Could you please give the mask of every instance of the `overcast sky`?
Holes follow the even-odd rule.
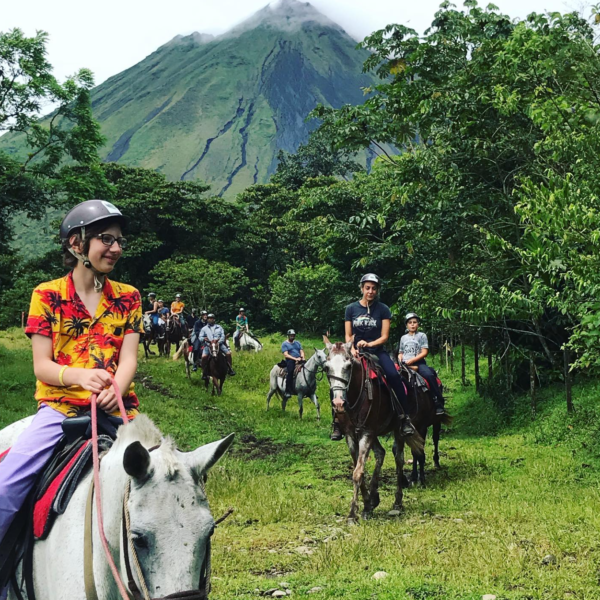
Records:
[[[1,0],[0,30],[4,31],[18,27],[30,36],[37,30],[45,30],[49,35],[49,59],[56,75],[60,80],[83,67],[93,70],[97,84],[138,62],[177,34],[187,34],[197,31],[215,34],[223,33],[267,4],[267,0],[106,0],[93,3],[76,0],[31,0],[19,2],[15,0]],[[421,32],[429,25],[442,0],[312,0],[312,4],[358,39],[392,22],[404,23]],[[564,12],[582,8],[583,0],[495,0],[495,4],[504,12],[514,17],[523,17],[531,12],[548,10]]]

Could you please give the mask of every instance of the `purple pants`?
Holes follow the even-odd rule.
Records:
[[[37,477],[49,460],[58,442],[63,435],[61,424],[67,416],[47,406],[42,405],[27,429],[22,432],[8,453],[0,464],[0,540],[2,540],[13,520],[35,483]]]

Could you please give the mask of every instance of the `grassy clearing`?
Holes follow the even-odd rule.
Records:
[[[328,441],[330,423],[326,382],[319,384],[323,423],[317,423],[312,402],[305,403],[305,420],[299,421],[294,401],[283,415],[277,402],[269,413],[264,412],[269,370],[278,357],[279,337],[270,338],[263,353],[234,355],[238,376],[227,380],[222,398],[211,398],[197,379],[187,382],[182,364],[162,359],[140,360],[139,396],[144,410],[186,450],[234,431],[238,434],[232,453],[214,469],[207,485],[214,515],[219,515],[232,505],[236,511],[214,534],[214,600],[257,598],[261,591],[288,586],[297,597],[316,586],[323,588],[309,598],[440,600],[480,598],[485,593],[496,594],[498,599],[592,599],[600,597],[598,588],[600,552],[599,465],[597,458],[598,396],[594,382],[575,386],[576,416],[566,419],[560,390],[547,390],[539,397],[539,417],[533,424],[527,414],[525,398],[508,424],[490,401],[477,398],[471,385],[463,389],[458,379],[442,369],[441,374],[451,393],[450,410],[456,417],[451,430],[444,433],[441,444],[442,470],[428,472],[428,488],[407,490],[403,517],[388,518],[394,494],[394,469],[391,451],[386,458],[381,489],[382,502],[373,519],[353,527],[345,524],[351,495],[350,460],[345,444]],[[18,330],[0,334],[0,426],[35,410],[31,400],[34,383],[27,341]],[[389,574],[383,581],[374,581],[372,575],[381,569]],[[555,562],[543,564],[547,555],[555,556]]]

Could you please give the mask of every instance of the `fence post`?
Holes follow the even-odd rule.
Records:
[[[530,389],[531,411],[531,417],[533,421],[536,416],[536,401],[535,378],[536,373],[535,366],[535,362],[533,353],[530,353],[530,359],[529,357],[530,367]]]
[[[454,347],[454,337],[451,333],[450,340],[450,367],[451,373],[454,373],[454,355],[453,351]]]
[[[564,366],[565,388],[567,408],[568,413],[574,412],[574,407],[572,401],[572,383],[570,369],[570,352],[568,348],[564,348]]]
[[[475,385],[476,393],[479,393],[480,384],[479,377],[480,379],[479,368],[479,346],[478,337],[476,337],[474,344],[474,361],[475,381]]]
[[[492,381],[493,375],[493,359],[491,346],[488,341],[487,348],[488,372],[488,383]]]
[[[465,351],[465,344],[464,339],[465,338],[461,339],[461,373],[462,385],[465,386],[467,385],[466,378]]]

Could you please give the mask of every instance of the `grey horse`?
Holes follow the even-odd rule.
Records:
[[[320,419],[320,406],[316,395],[317,381],[316,376],[318,371],[320,370],[327,360],[325,352],[315,348],[315,352],[311,358],[304,364],[300,371],[294,379],[294,394],[298,396],[299,414],[301,419],[303,415],[303,399],[308,396],[313,402],[317,410],[317,419]],[[282,377],[282,369],[279,365],[275,365],[270,372],[270,390],[267,396],[267,410],[269,410],[272,396],[277,393],[282,401],[282,410],[285,411],[287,400],[285,397],[285,369]]]

